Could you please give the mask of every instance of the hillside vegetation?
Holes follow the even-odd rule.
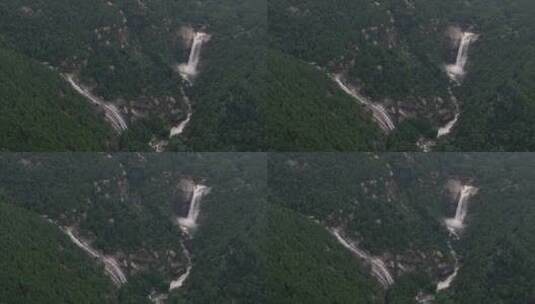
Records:
[[[263,1],[205,1],[201,2],[160,0],[152,1],[119,0],[115,1],[24,1],[16,0],[0,4],[0,39],[10,51],[24,55],[20,57],[54,67],[56,74],[72,73],[97,96],[117,107],[130,128],[111,146],[103,147],[106,143],[95,129],[105,122],[88,122],[86,141],[100,142],[101,147],[80,145],[71,147],[72,150],[150,150],[149,143],[153,141],[168,141],[170,128],[186,119],[189,106],[181,90],[189,97],[193,113],[192,122],[181,136],[172,139],[167,146],[167,150],[260,150],[262,117],[257,108],[259,93],[254,89],[264,67],[262,43],[265,39],[266,16]],[[200,73],[193,85],[186,84],[177,71],[178,64],[188,62],[193,31],[205,31],[211,35],[211,40],[203,47],[199,69]],[[28,116],[39,116],[38,109],[35,114],[30,99],[19,90],[11,88],[4,95],[9,98],[6,102],[21,104]],[[46,129],[45,121],[38,120],[18,125],[27,134],[36,126]],[[38,144],[30,144],[26,150],[64,151],[69,148],[60,145],[40,148]],[[19,151],[23,147],[1,142],[5,149]],[[68,95],[65,100],[76,105],[82,99]],[[4,122],[11,128],[16,127],[18,122],[13,118]],[[35,95],[45,99],[46,91],[36,91],[42,86],[36,86]],[[48,91],[63,88],[59,82],[49,86]],[[49,136],[60,137],[60,133],[52,129]],[[20,136],[19,142],[24,143],[26,138]],[[24,83],[24,79],[15,79],[17,83]],[[48,81],[40,80],[46,88]],[[10,62],[9,69],[17,69]]]
[[[458,1],[419,0],[409,1],[384,0],[378,1],[273,0],[268,2],[268,28],[270,47],[287,55],[294,61],[315,64],[323,69],[316,71],[318,80],[325,73],[341,73],[346,81],[371,100],[385,106],[399,128],[377,150],[403,151],[421,149],[415,144],[421,137],[436,142],[435,151],[532,151],[534,134],[533,121],[533,67],[534,49],[532,41],[535,25],[530,17],[535,11],[535,5],[530,0],[510,1],[505,0],[485,1],[480,0]],[[325,138],[315,149],[324,150],[348,139],[347,127],[338,127],[339,134],[330,136],[330,128],[315,129],[300,126],[313,125],[326,117],[337,117],[337,111],[344,104],[324,97],[326,110],[314,113],[318,107],[314,98],[300,99],[288,94],[284,95],[275,87],[276,99],[266,101],[275,105],[283,104],[276,116],[285,118],[293,133],[305,136],[310,132],[315,132],[318,138]],[[461,30],[473,32],[480,36],[469,48],[465,77],[459,84],[448,79],[444,66],[455,62],[458,48],[450,33]],[[332,82],[323,76],[323,85],[310,83],[304,91],[314,92],[316,96],[326,96]],[[461,115],[451,134],[436,140],[437,130],[453,120],[458,109]],[[300,81],[285,82],[285,92],[303,91]],[[298,117],[282,110],[296,104],[297,99],[301,113],[311,113]],[[275,144],[282,150],[312,150],[309,143],[296,145],[291,149],[279,143]],[[354,123],[352,127],[363,133],[370,134],[362,124]],[[301,71],[301,78],[307,79],[309,72]],[[369,119],[356,116],[361,122]],[[294,70],[289,63],[288,71]]]
[[[282,251],[290,262],[293,256],[302,256],[302,262],[295,261],[290,267],[282,267],[290,274],[305,267],[307,273],[317,272],[293,290],[286,284],[289,295],[302,293],[305,297],[319,298],[326,294],[330,296],[326,303],[349,303],[370,301],[370,296],[363,291],[351,301],[334,301],[348,292],[332,288],[350,285],[349,291],[370,290],[367,284],[378,283],[362,258],[348,256],[340,267],[345,270],[360,264],[366,281],[357,281],[358,275],[342,279],[330,278],[330,270],[336,267],[332,251],[349,251],[340,244],[336,249],[331,246],[337,240],[325,230],[338,228],[361,249],[382,260],[394,278],[394,284],[384,291],[380,289],[373,291],[376,299],[370,303],[414,303],[417,294],[434,297],[433,303],[447,304],[482,303],[529,303],[534,300],[535,285],[531,251],[535,245],[532,229],[534,218],[532,184],[534,180],[531,154],[521,154],[350,154],[295,153],[269,156],[269,177],[270,201],[284,212],[275,216],[277,228],[284,237],[274,247],[287,246]],[[449,233],[444,220],[456,214],[458,194],[449,192],[453,181],[475,186],[480,190],[468,202],[468,213],[463,230],[458,239]],[[449,288],[436,293],[437,283],[453,273],[456,262],[460,266],[458,274]],[[283,220],[292,218],[297,214],[292,224],[283,224]],[[315,247],[308,252],[303,253],[310,244]],[[324,284],[326,278],[337,285]],[[341,276],[346,272],[341,270],[336,273]],[[456,250],[456,257],[450,252]]]

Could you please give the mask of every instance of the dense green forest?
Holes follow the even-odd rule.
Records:
[[[347,263],[352,260],[351,254],[341,248],[328,232],[298,213],[286,208],[282,208],[276,204],[271,204],[269,211],[269,224],[266,230],[266,240],[263,244],[263,249],[266,253],[266,266],[268,273],[267,287],[269,299],[268,303],[363,303],[377,303],[382,292],[375,282],[368,279],[368,274],[365,268],[356,263]]]
[[[323,275],[328,276],[330,267],[323,268],[323,263],[334,263],[330,248],[334,239],[326,233],[326,228],[341,227],[346,235],[371,254],[384,260],[386,266],[394,276],[394,283],[382,295],[381,288],[375,291],[375,303],[415,303],[416,295],[426,295],[434,298],[433,303],[447,304],[482,303],[531,303],[534,299],[535,282],[533,278],[534,272],[531,252],[535,243],[532,226],[535,219],[532,189],[533,175],[533,156],[528,154],[456,154],[365,154],[296,153],[292,154],[270,154],[268,165],[268,183],[270,201],[285,213],[277,216],[279,228],[297,232],[279,233],[293,239],[282,251],[289,261],[306,248],[305,244],[314,244],[314,253],[307,253],[302,262],[294,262],[292,270],[296,271],[312,260],[317,267],[309,266],[308,273],[323,270]],[[452,179],[479,187],[479,192],[469,200],[466,227],[458,239],[449,234],[443,219],[455,216],[457,196],[452,196],[447,188]],[[350,301],[335,301],[333,297],[344,295],[343,291],[332,292],[330,284],[324,284],[324,276],[316,274],[315,279],[302,284],[298,290],[306,296],[320,297],[324,294],[333,294],[332,303],[354,303]],[[450,243],[459,257],[459,272],[448,289],[436,292],[436,283],[452,273],[456,258],[450,253]],[[350,282],[355,290],[366,287],[365,283],[356,281],[357,275],[339,282],[337,286],[344,286]],[[283,219],[291,218],[293,213],[301,216],[292,225],[282,224]],[[347,269],[360,262],[349,257],[341,269]],[[361,297],[356,298],[364,303],[370,297],[363,292]],[[368,284],[376,282],[375,278],[368,274]],[[287,244],[282,241],[273,248]],[[347,251],[342,245],[338,250]]]
[[[111,303],[110,299],[115,293],[104,276],[101,269],[95,265],[68,240],[58,229],[36,214],[32,213],[8,203],[2,199],[0,203],[0,248],[1,263],[0,279],[2,286],[0,293],[1,303]]]
[[[160,0],[72,1],[13,0],[0,4],[0,59],[2,63],[2,90],[3,126],[11,131],[2,138],[0,149],[11,151],[51,151],[90,150],[151,151],[160,148],[170,151],[413,151],[430,148],[436,151],[530,151],[534,145],[533,68],[533,37],[535,5],[529,0],[417,0],[402,2],[395,0],[367,1],[323,0],[214,0],[197,2]],[[70,73],[96,96],[117,107],[129,127],[120,135],[107,134],[109,127],[98,110],[83,104],[86,100],[66,87],[59,75]],[[368,106],[347,95],[332,79],[336,75],[374,105],[382,105],[396,128],[386,134],[379,129]],[[447,78],[446,65],[456,62],[459,33],[465,30],[478,34],[467,52],[466,74],[460,82]],[[188,62],[192,44],[192,32],[204,31],[212,38],[203,44],[197,76],[191,84],[179,75],[179,64]],[[169,138],[171,128],[188,118],[192,114],[191,119],[180,135]],[[438,132],[458,117],[448,135],[437,138]]]
[[[379,130],[357,104],[333,85],[324,74],[318,73],[315,67],[294,60],[290,57],[279,52],[271,51],[267,56],[269,65],[266,80],[266,85],[269,89],[265,107],[266,125],[266,145],[272,149],[285,151],[300,150],[309,151],[320,150],[324,151],[373,150],[381,149],[383,140]]]
[[[26,57],[5,48],[0,43],[0,106],[2,114],[0,118],[0,127],[3,131],[0,137],[0,150],[31,151],[39,151],[106,150],[110,148],[111,131],[90,105],[67,86],[59,76],[54,72]]]
[[[3,61],[18,55],[18,61],[33,61],[44,66],[52,66],[57,76],[61,73],[74,73],[81,82],[104,100],[117,106],[130,128],[108,146],[99,129],[104,122],[80,120],[78,124],[86,127],[82,143],[47,145],[27,142],[23,136],[39,126],[53,137],[61,137],[62,133],[49,127],[46,120],[20,121],[16,115],[23,109],[26,115],[32,117],[46,116],[39,110],[34,108],[28,92],[22,87],[32,76],[26,75],[10,80],[4,86],[3,98],[6,127],[19,130],[20,144],[15,146],[12,139],[0,141],[0,148],[13,151],[116,150],[145,151],[150,149],[149,143],[153,140],[168,140],[170,128],[186,118],[189,105],[181,90],[189,97],[193,114],[192,122],[181,135],[168,143],[167,150],[225,151],[244,150],[259,150],[261,146],[262,115],[259,111],[259,82],[264,66],[263,58],[266,22],[265,5],[263,1],[205,1],[201,2],[160,0],[143,2],[134,0],[104,1],[23,1],[15,0],[0,4],[0,39],[2,46],[14,54],[3,54]],[[188,62],[191,45],[187,40],[189,31],[203,31],[212,35],[209,43],[202,50],[199,75],[192,86],[187,84],[176,71],[178,64]],[[33,96],[47,100],[46,96],[62,90],[64,86],[61,82],[38,78],[33,83]],[[84,105],[77,104],[84,99],[69,94],[61,102],[81,109]],[[6,61],[4,73],[18,68],[17,62]],[[19,106],[14,109],[8,105],[15,103]],[[21,87],[13,88],[11,83],[17,83]],[[83,116],[84,111],[80,109],[78,115]],[[47,116],[51,120],[58,114]],[[84,142],[101,144],[89,145]]]
[[[535,215],[532,185],[535,180],[533,155],[518,153],[326,153],[248,154],[238,153],[144,154],[28,154],[0,154],[1,227],[5,232],[0,239],[6,264],[0,272],[0,277],[7,282],[0,295],[10,303],[43,299],[51,303],[83,298],[82,303],[149,303],[149,296],[166,296],[165,303],[322,303],[415,304],[415,297],[432,298],[434,304],[532,303],[535,284],[532,253],[535,245],[533,226]],[[208,185],[212,190],[202,198],[197,228],[191,233],[178,227],[176,219],[188,215],[191,197],[188,186],[192,182]],[[100,258],[91,258],[68,238],[67,227],[105,257],[115,259],[127,278],[126,283],[114,284]],[[446,224],[458,211],[460,185],[471,185],[479,189],[468,201],[464,229],[451,233]],[[169,283],[188,270],[192,271],[181,287],[168,293]],[[377,274],[377,260],[393,279],[386,286]],[[453,273],[458,268],[450,286],[437,292],[437,286]]]
[[[1,279],[17,278],[1,290],[0,298],[16,303],[26,299],[32,304],[42,292],[47,298],[45,303],[73,302],[88,303],[149,303],[148,295],[167,294],[170,282],[186,271],[187,265],[191,262],[191,274],[182,287],[169,293],[167,303],[231,303],[253,301],[262,297],[261,270],[259,259],[257,240],[265,221],[262,206],[265,200],[265,160],[261,154],[167,154],[163,157],[151,154],[92,154],[4,154],[0,156],[0,192],[2,196],[2,227],[3,231],[2,247],[15,249],[2,254],[11,256],[21,263],[31,255],[39,267],[27,269],[15,264],[0,271]],[[127,283],[117,288],[108,277],[104,277],[103,265],[90,258],[61,232],[60,227],[73,227],[77,235],[90,242],[91,246],[105,255],[116,259],[126,276]],[[190,202],[182,185],[190,179],[209,186],[212,190],[202,201],[199,225],[192,239],[174,224],[175,218],[187,216]],[[32,280],[17,282],[25,278],[24,271],[36,276]],[[53,258],[55,250],[66,251]],[[32,239],[40,237],[41,241],[31,244]],[[28,217],[27,221],[16,217]],[[77,285],[84,286],[79,291]]]
[[[290,131],[304,137],[313,132],[323,141],[311,148],[312,141],[301,143],[287,135],[284,142],[273,142],[273,149],[288,151],[328,150],[342,142],[355,139],[355,135],[344,131],[351,127],[358,133],[372,134],[362,122],[370,119],[357,117],[361,121],[350,125],[337,126],[337,135],[328,127],[314,128],[331,115],[335,121],[342,102],[324,97],[330,95],[333,82],[322,75],[329,73],[340,73],[365,96],[385,106],[398,126],[397,131],[389,135],[386,144],[378,146],[376,150],[402,151],[419,149],[415,143],[422,137],[437,142],[433,149],[437,151],[528,151],[532,149],[534,135],[533,114],[533,37],[535,4],[528,0],[493,0],[447,1],[431,0],[399,1],[395,0],[367,1],[274,0],[268,2],[269,47],[283,53],[294,61],[284,73],[290,74],[300,62],[319,65],[315,78],[323,82],[284,81],[284,91],[277,86],[273,88],[275,98],[265,100],[277,110],[275,123],[267,123],[268,129],[284,120]],[[457,49],[449,35],[452,28],[474,32],[480,36],[470,47],[466,75],[460,84],[449,81],[444,65],[455,62]],[[453,119],[458,106],[461,115],[451,134],[436,140],[437,129]],[[295,96],[295,92],[311,92],[326,103],[319,112],[317,98],[305,95]],[[309,114],[297,116],[287,109],[298,104],[300,112]],[[312,71],[302,70],[298,78],[309,79]],[[346,147],[337,150],[357,150],[361,147]],[[280,138],[286,133],[276,133]]]

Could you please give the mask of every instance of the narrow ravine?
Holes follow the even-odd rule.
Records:
[[[454,104],[455,106],[455,113],[454,118],[445,125],[442,127],[438,129],[437,135],[437,139],[446,136],[451,133],[452,130],[457,123],[460,117],[460,107],[458,102],[451,89],[450,87],[449,92],[450,98]]]
[[[201,204],[202,198],[210,192],[210,188],[204,185],[200,184],[196,184],[193,189],[193,193],[191,199],[187,217],[185,218],[177,217],[177,222],[182,230],[189,240],[193,238],[193,234],[198,225],[197,220],[200,213],[201,208]],[[183,243],[181,245],[185,256],[188,262],[185,273],[181,275],[176,279],[171,282],[169,287],[169,291],[182,287],[184,283],[190,275],[192,268],[192,263],[191,254]]]
[[[376,278],[383,287],[383,288],[387,289],[394,284],[394,279],[384,263],[380,258],[372,256],[365,251],[359,248],[350,240],[346,239],[340,234],[340,230],[335,228],[331,228],[333,229],[328,229],[332,235],[334,235],[338,242],[355,255],[366,262],[367,264],[371,266],[372,275]]]
[[[108,103],[93,95],[88,89],[84,88],[74,80],[74,75],[70,74],[64,74],[63,76],[67,82],[71,85],[72,88],[91,102],[99,107],[104,111],[106,119],[111,123],[114,130],[120,133],[128,128],[126,121],[124,120],[119,111],[113,104]]]
[[[479,35],[469,32],[463,32],[460,37],[460,41],[455,64],[446,65],[446,71],[450,79],[458,85],[460,85],[465,74],[466,74],[465,67],[468,61],[468,53],[470,45],[478,39]],[[459,105],[450,88],[450,95],[452,99],[455,103],[456,108],[456,112],[453,119],[445,125],[439,129],[437,134],[437,138],[440,138],[450,134],[453,129],[457,123],[459,119],[461,114]]]
[[[457,204],[456,212],[454,217],[446,219],[445,222],[447,228],[452,236],[456,239],[460,239],[460,233],[465,227],[465,221],[468,211],[468,203],[470,198],[477,193],[479,189],[470,185],[462,185],[459,190],[459,198]],[[461,266],[459,260],[459,258],[450,241],[448,241],[448,246],[455,261],[454,272],[443,280],[438,282],[436,288],[437,292],[448,289],[457,276]]]
[[[203,44],[209,41],[212,36],[208,34],[203,32],[196,32],[194,35],[189,57],[188,62],[184,64],[180,64],[178,67],[178,70],[183,79],[187,81],[191,85],[193,85],[193,80],[198,74],[198,67],[200,60],[201,52]],[[186,105],[186,118],[178,124],[170,129],[170,137],[173,137],[181,135],[189,124],[191,120],[192,114],[193,109],[192,108],[191,101],[185,93],[183,88],[181,88],[181,94]]]
[[[192,108],[191,103],[189,99],[185,93],[183,88],[181,88],[181,94],[186,105],[186,118],[177,125],[176,126],[171,128],[170,133],[170,137],[178,136],[182,134],[189,123],[191,119],[192,115]]]
[[[186,237],[186,240],[192,240],[194,231],[197,227],[197,220],[200,213],[202,198],[210,192],[210,188],[201,184],[194,184],[191,190],[192,192],[187,217],[184,218],[180,217],[176,217],[176,222],[184,233]],[[184,240],[180,244],[184,255],[187,261],[186,271],[174,280],[171,281],[169,285],[168,292],[181,288],[191,273],[193,267],[192,260],[192,255],[186,246]],[[168,293],[153,293],[148,296],[148,299],[155,304],[164,304],[168,298]]]
[[[443,127],[439,128],[437,134],[437,138],[440,138],[449,134],[450,134],[453,128],[457,123],[460,117],[460,113],[458,108],[455,114],[454,119],[450,121],[445,125]]]
[[[452,273],[447,277],[443,280],[438,282],[436,287],[436,291],[439,292],[443,290],[448,289],[453,281],[456,277],[460,268],[459,260],[457,256],[457,254],[453,248],[450,242],[448,242],[448,246],[450,250],[450,253],[453,257],[455,261],[454,272]]]
[[[395,125],[393,121],[386,110],[383,105],[377,103],[373,103],[363,96],[357,93],[355,89],[349,87],[342,79],[341,74],[337,74],[333,75],[330,75],[331,79],[336,82],[339,87],[347,94],[351,96],[351,97],[371,110],[373,115],[374,120],[378,123],[381,128],[385,133],[389,133],[395,129]]]
[[[60,227],[61,231],[63,231],[73,242],[76,245],[92,257],[98,260],[104,264],[106,273],[112,280],[116,286],[119,287],[128,282],[126,276],[119,265],[117,261],[113,257],[105,255],[93,248],[89,244],[74,233],[74,229],[71,227]]]
[[[170,283],[169,290],[171,290],[176,289],[181,287],[189,276],[191,272],[192,266],[191,256],[189,252],[186,247],[182,244],[181,244],[183,252],[183,253],[186,257],[188,265],[187,264],[186,272],[180,276],[175,280],[174,280]]]

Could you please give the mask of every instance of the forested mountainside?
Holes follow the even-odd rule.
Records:
[[[3,247],[0,252],[1,260],[0,280],[2,284],[2,290],[1,294],[3,303],[58,303],[58,294],[62,294],[61,299],[67,303],[105,303],[108,299],[107,295],[113,293],[112,288],[108,283],[101,269],[82,253],[56,228],[50,225],[37,215],[15,206],[1,201],[0,206],[0,243]]]
[[[400,1],[392,0],[368,1],[268,0],[268,34],[273,56],[268,56],[268,82],[275,82],[275,88],[267,100],[269,117],[275,116],[274,122],[267,122],[267,129],[283,125],[288,129],[272,142],[276,150],[339,150],[342,142],[344,150],[362,150],[363,142],[368,149],[400,151],[411,150],[509,151],[525,151],[533,148],[535,130],[533,126],[533,63],[535,56],[532,43],[535,24],[531,17],[535,11],[535,4],[528,0],[479,0],[457,1],[422,0]],[[368,122],[373,119],[377,133],[370,132]],[[301,75],[297,81],[288,81],[289,75]],[[351,109],[348,105],[349,99],[360,107]],[[337,94],[346,94],[346,100],[335,98]],[[331,126],[336,126],[339,134],[333,134]],[[327,138],[318,144],[316,138]],[[338,121],[325,123],[328,118]],[[281,65],[289,60],[294,63]],[[368,118],[362,118],[364,111]],[[301,109],[297,114],[293,109]]]
[[[439,304],[498,303],[531,303],[535,301],[535,285],[533,264],[535,205],[533,201],[533,157],[525,154],[329,154],[273,154],[269,156],[268,173],[269,202],[279,215],[270,217],[271,225],[282,231],[272,237],[273,254],[280,257],[271,263],[276,279],[270,284],[290,298],[279,303],[435,303]],[[296,280],[296,276],[304,276],[306,280]]]
[[[85,101],[68,87],[56,73],[24,56],[4,48],[0,44],[0,106],[2,115],[0,117],[0,127],[2,131],[0,137],[0,150],[34,151],[69,150],[106,150],[112,135],[108,128]]]
[[[71,1],[13,0],[0,4],[0,41],[2,125],[12,130],[1,138],[0,149],[10,151],[32,150],[187,151],[430,151],[527,151],[535,148],[533,92],[535,53],[533,43],[535,4],[529,0],[409,0],[352,1],[336,0],[269,0],[237,1],[229,0],[185,1],[155,0]]]
[[[2,101],[3,125],[15,131],[0,143],[2,150],[136,150],[257,150],[260,146],[262,118],[257,108],[259,104],[257,92],[253,89],[264,69],[263,55],[266,23],[265,5],[263,1],[172,1],[164,0],[70,1],[13,0],[0,3],[0,59],[2,63]],[[105,124],[116,131],[112,140],[102,130]],[[42,129],[42,142],[32,140],[36,129]],[[98,121],[88,114],[90,107],[102,117]],[[65,121],[65,128],[60,131],[56,125]],[[10,74],[20,69],[16,75]]]
[[[205,154],[169,155],[158,157],[152,154],[0,154],[1,227],[3,231],[0,241],[4,266],[0,272],[4,288],[0,290],[1,303],[216,303],[245,303],[253,299],[262,299],[262,269],[257,251],[259,234],[265,222],[262,205],[265,198],[265,160],[261,155]]]
[[[535,263],[532,252],[535,248],[534,159],[531,154],[485,153],[376,154],[372,153],[246,154],[101,154],[0,154],[0,226],[4,232],[0,238],[5,267],[0,268],[0,279],[9,281],[0,296],[5,303],[40,302],[54,303],[80,300],[84,303],[300,303],[436,304],[531,303],[535,302]]]

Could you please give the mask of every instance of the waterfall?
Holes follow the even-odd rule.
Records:
[[[181,76],[187,81],[191,84],[193,79],[198,73],[197,69],[200,59],[201,50],[204,43],[209,41],[211,37],[209,34],[201,32],[197,32],[194,36],[192,45],[188,61],[186,64],[181,64],[178,66],[178,70]],[[181,93],[184,101],[187,107],[187,111],[186,118],[181,122],[177,125],[171,128],[170,133],[170,138],[172,137],[181,135],[191,120],[192,114],[192,108],[191,103],[189,99],[186,95],[183,88],[181,88]]]
[[[94,104],[100,107],[104,110],[106,118],[112,125],[113,128],[119,133],[120,133],[128,128],[126,122],[122,117],[119,111],[115,106],[104,101],[95,96],[88,90],[84,88],[80,85],[76,83],[72,74],[65,74],[63,76],[71,86],[74,90]]]
[[[456,63],[452,65],[448,65],[446,68],[448,75],[453,81],[459,82],[462,77],[465,73],[464,69],[468,59],[468,52],[470,44],[477,39],[478,36],[476,34],[469,32],[463,32],[461,38],[457,56]]]
[[[192,268],[191,256],[189,252],[182,243],[182,246],[183,252],[186,257],[188,265],[186,269],[186,272],[181,275],[175,280],[174,280],[170,283],[169,290],[170,291],[174,289],[180,288],[189,276]]]
[[[189,239],[193,238],[192,237],[192,230],[197,227],[197,219],[199,215],[200,211],[200,204],[203,197],[209,193],[210,188],[204,185],[200,184],[196,184],[193,188],[193,192],[190,203],[188,214],[186,218],[178,218],[178,223]],[[175,280],[171,281],[169,288],[169,291],[182,287],[182,286],[191,273],[192,267],[192,261],[191,254],[182,242],[181,244],[183,252],[186,257],[188,265],[187,264],[186,272],[181,275]]]
[[[189,123],[191,119],[192,114],[192,110],[191,103],[189,99],[185,94],[183,89],[181,89],[182,96],[186,104],[187,108],[187,110],[186,119],[181,122],[170,130],[170,137],[178,136],[182,134],[186,127]]]
[[[451,245],[448,241],[448,245],[450,249],[450,251],[455,260],[455,263],[454,272],[447,277],[447,278],[442,281],[439,281],[437,284],[436,291],[438,292],[442,290],[448,289],[453,281],[456,277],[460,268],[459,261],[456,253],[453,249]]]
[[[204,185],[196,184],[194,188],[187,217],[185,218],[179,218],[178,221],[179,225],[187,231],[194,229],[197,225],[197,219],[199,215],[200,211],[200,203],[203,196],[209,193],[210,189]]]
[[[456,124],[460,117],[460,112],[457,112],[454,117],[454,119],[449,122],[443,127],[439,128],[437,135],[437,138],[439,138],[449,134],[453,128]]]
[[[117,262],[113,257],[103,255],[93,248],[86,242],[80,238],[76,236],[73,232],[73,228],[69,227],[59,227],[63,232],[68,235],[71,240],[80,248],[92,257],[97,259],[101,261],[105,266],[105,270],[112,280],[118,287],[128,282],[125,275]]]
[[[386,110],[383,105],[372,102],[368,100],[363,96],[359,95],[354,89],[348,87],[342,80],[340,73],[331,77],[345,93],[349,95],[360,103],[364,105],[369,108],[372,112],[374,118],[383,130],[387,133],[395,129],[395,125]]]
[[[465,185],[463,185],[461,189],[459,199],[457,204],[456,213],[454,218],[447,219],[445,222],[447,226],[449,231],[455,235],[457,235],[457,230],[461,230],[464,226],[464,221],[466,217],[468,208],[468,203],[467,205],[468,200],[472,195],[476,194],[478,189],[476,187]]]
[[[372,274],[381,284],[385,289],[392,285],[394,282],[394,280],[383,261],[379,258],[372,256],[363,250],[358,248],[353,242],[342,237],[338,229],[329,229],[330,232],[335,236],[339,243],[349,250],[354,254],[360,258],[366,261],[371,267]]]
[[[464,222],[467,215],[468,209],[468,199],[477,193],[478,188],[468,185],[462,185],[457,205],[455,216],[454,218],[446,219],[445,223],[450,233],[458,239],[459,237],[458,231],[464,229]],[[458,274],[460,267],[459,259],[457,254],[448,240],[448,246],[450,249],[451,254],[455,260],[454,272],[445,279],[443,281],[439,281],[437,285],[436,290],[438,292],[442,290],[448,289]]]
[[[197,32],[194,36],[192,45],[189,57],[187,64],[183,64],[179,65],[179,71],[183,78],[190,82],[198,74],[197,68],[200,60],[200,56],[203,43],[209,41],[211,35],[201,32]]]

